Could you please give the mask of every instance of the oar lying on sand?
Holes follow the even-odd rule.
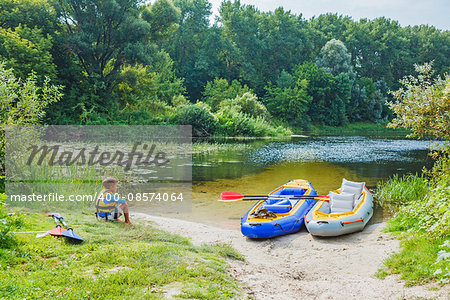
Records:
[[[233,192],[222,192],[219,201],[229,202],[244,201],[262,200],[270,198],[275,198],[298,199],[319,199],[323,200],[329,198],[329,196],[323,195],[315,195],[317,196],[311,195],[243,195],[239,193]]]

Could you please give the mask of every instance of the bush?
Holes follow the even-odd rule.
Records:
[[[440,138],[448,138],[450,135],[450,117],[449,113],[450,107],[450,75],[446,74],[443,78],[433,78],[432,63],[426,63],[423,65],[415,65],[415,69],[419,74],[416,78],[412,76],[406,77],[399,82],[404,86],[398,90],[390,93],[394,96],[396,101],[387,104],[395,112],[396,116],[388,126],[395,128],[401,127],[413,130],[412,136],[420,137],[424,135],[429,135]]]
[[[385,261],[386,269],[380,271],[378,275],[382,277],[388,274],[401,274],[401,278],[409,284],[423,283],[432,280],[438,280],[442,285],[450,282],[450,242],[448,238],[450,234],[450,196],[450,162],[445,156],[436,162],[432,172],[428,173],[432,175],[430,181],[418,176],[395,177],[382,185],[377,191],[383,201],[402,203],[403,205],[393,218],[388,221],[387,230],[400,236],[401,240],[402,250]]]
[[[447,172],[442,172],[434,178],[433,182],[428,183],[421,177],[408,177],[400,179],[396,178],[384,184],[379,191],[389,191],[389,194],[380,194],[384,197],[405,204],[394,217],[390,221],[390,229],[395,231],[401,230],[425,233],[431,237],[441,237],[450,236],[450,200],[450,182],[449,161],[446,159],[442,159],[435,164],[443,167]]]
[[[289,135],[293,133],[291,131],[280,126],[276,127],[271,126],[264,118],[258,117],[255,118],[251,116],[235,110],[236,109],[230,109],[222,112],[218,114],[219,123],[218,134],[226,136],[253,136],[257,137],[270,136],[274,136]]]
[[[216,130],[217,124],[217,119],[211,112],[208,106],[200,102],[200,103],[183,106],[176,111],[175,118],[175,122],[180,125],[192,125],[193,136],[209,136],[214,134]]]
[[[0,249],[10,249],[18,245],[18,241],[14,235],[15,234],[10,231],[14,228],[20,227],[22,223],[20,218],[15,215],[7,213],[5,207],[5,194],[0,194]]]
[[[256,118],[256,117],[260,117],[265,119],[269,119],[269,114],[266,108],[262,103],[258,101],[257,96],[251,93],[247,92],[242,95],[243,96],[238,96],[233,99],[226,99],[220,103],[220,110],[223,111],[233,109]]]
[[[246,86],[247,85],[242,86],[240,82],[236,80],[233,80],[230,85],[226,79],[221,79],[217,78],[212,82],[208,82],[205,88],[203,95],[206,103],[211,107],[214,112],[218,110],[220,103],[227,99],[234,99],[241,96],[245,93],[250,93],[253,91]]]

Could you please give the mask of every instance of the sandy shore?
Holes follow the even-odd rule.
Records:
[[[190,238],[192,242],[197,245],[204,243],[225,243],[230,244],[247,258],[245,262],[230,260],[230,274],[243,284],[244,298],[263,299],[398,299],[450,299],[450,288],[447,286],[438,290],[429,290],[433,285],[407,287],[395,276],[390,276],[383,280],[375,278],[374,274],[382,265],[382,261],[392,253],[399,250],[399,241],[380,231],[385,224],[370,225],[362,232],[336,238],[314,238],[303,229],[295,234],[267,240],[252,240],[244,237],[239,230],[224,229],[188,221],[152,216],[137,212],[133,218],[154,222],[158,228]]]

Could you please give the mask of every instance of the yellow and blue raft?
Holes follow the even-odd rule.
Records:
[[[316,203],[314,196],[318,196],[310,182],[303,180],[292,180],[285,184],[268,193],[268,198],[257,202],[241,219],[241,232],[246,236],[252,238],[269,238],[294,233],[300,230],[303,223],[304,217]],[[299,198],[299,196],[312,196],[308,198]]]

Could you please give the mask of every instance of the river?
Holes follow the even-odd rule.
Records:
[[[192,213],[165,214],[164,216],[178,218],[230,229],[239,229],[240,218],[251,207],[253,202],[247,201],[227,203],[217,201],[221,192],[238,192],[244,194],[264,194],[292,179],[308,179],[319,194],[326,194],[330,191],[339,187],[343,178],[354,181],[364,181],[369,189],[374,191],[378,182],[385,180],[394,174],[420,173],[423,167],[431,167],[433,162],[428,156],[429,147],[433,144],[429,141],[408,139],[404,137],[368,135],[362,136],[351,135],[301,136],[279,139],[224,139],[194,140],[192,163],[193,187]],[[382,207],[376,206],[372,223],[382,222],[389,215]]]

